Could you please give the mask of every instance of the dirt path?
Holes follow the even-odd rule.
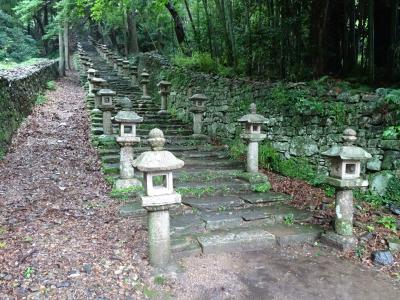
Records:
[[[37,107],[20,128],[4,161],[0,162],[0,299],[42,295],[52,298],[94,299],[100,297],[115,299],[115,295],[138,295],[145,288],[147,273],[144,244],[145,236],[143,226],[133,224],[126,219],[120,219],[116,213],[117,203],[107,197],[107,187],[100,172],[96,154],[89,141],[89,125],[83,101],[85,92],[78,84],[78,76],[70,73],[68,77],[59,81],[57,90],[48,92],[46,104]]]
[[[32,114],[20,128],[4,161],[0,161],[0,299],[140,299],[144,298],[165,299],[376,299],[398,299],[399,291],[387,278],[383,279],[373,272],[360,267],[317,248],[281,249],[270,249],[259,253],[226,254],[184,258],[179,262],[185,271],[173,279],[152,280],[146,257],[146,236],[144,226],[133,220],[121,218],[115,213],[119,203],[107,197],[108,189],[100,172],[96,154],[89,141],[89,124],[83,101],[84,91],[79,87],[76,73],[59,81],[57,90],[47,93],[48,102],[35,108]]]

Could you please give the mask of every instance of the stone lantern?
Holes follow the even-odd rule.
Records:
[[[238,121],[243,124],[245,128],[241,135],[241,138],[248,142],[247,159],[247,172],[255,173],[258,172],[258,143],[266,138],[266,134],[261,133],[261,125],[266,123],[266,118],[263,116],[256,113],[256,104],[252,103],[250,106],[250,113],[240,118]]]
[[[361,163],[362,160],[370,159],[372,156],[362,148],[352,145],[357,139],[356,132],[352,129],[345,129],[343,136],[344,146],[336,145],[321,154],[325,156],[329,159],[331,164],[327,183],[337,187],[335,206],[336,206],[335,225],[335,233],[331,232],[324,235],[322,240],[342,250],[347,250],[355,247],[357,240],[353,236],[353,194],[352,189],[359,187],[364,187],[368,186],[368,181],[360,177]]]
[[[123,63],[124,59],[120,58],[118,58],[117,61],[117,71],[118,75],[123,75]]]
[[[150,262],[154,267],[163,268],[167,267],[170,261],[170,228],[169,209],[181,203],[181,195],[175,192],[173,188],[173,176],[172,171],[183,167],[184,163],[182,160],[178,159],[170,152],[163,149],[165,142],[164,133],[159,129],[155,128],[150,131],[148,141],[151,147],[152,151],[147,151],[143,153],[134,161],[133,165],[138,169],[143,172],[144,178],[145,196],[141,197],[142,205],[148,212],[149,253]]]
[[[113,119],[115,123],[117,123],[119,127],[119,134],[116,138],[117,143],[121,146],[120,153],[120,178],[116,182],[115,187],[118,189],[122,189],[134,186],[141,186],[141,183],[138,179],[134,178],[133,157],[133,147],[134,143],[138,143],[141,138],[136,136],[136,125],[144,120],[134,112],[132,110],[132,102],[125,96],[120,102],[122,108]]]
[[[107,86],[107,80],[97,77],[93,77],[90,81],[92,85],[92,91],[94,99],[94,107],[92,111],[92,113],[100,113],[101,111],[99,110],[100,100],[101,100],[99,94],[98,96],[98,91],[99,91]]]
[[[100,99],[100,103],[99,107],[103,113],[103,134],[106,135],[112,135],[113,131],[112,129],[111,114],[114,109],[115,106],[113,102],[113,98],[114,98],[116,94],[117,93],[109,89],[100,89],[97,93]]]
[[[192,101],[193,105],[190,110],[193,114],[193,136],[196,137],[206,137],[202,132],[202,124],[203,114],[206,110],[205,104],[208,98],[205,95],[201,94],[196,94],[190,97],[191,102]]]
[[[118,66],[117,61],[119,58],[118,54],[115,53],[112,55],[113,67],[116,72],[118,70]]]
[[[163,114],[167,113],[168,97],[170,93],[171,85],[172,84],[168,81],[162,80],[157,85],[159,88],[159,93],[161,96],[161,108],[158,114]]]
[[[92,68],[90,68],[87,70],[87,74],[88,90],[88,95],[89,97],[89,94],[92,99],[94,96],[92,90],[92,86],[91,79],[98,76],[98,71]]]
[[[123,71],[122,73],[124,74],[122,74],[125,79],[129,80],[130,78],[130,64],[129,60],[123,60],[123,66],[122,71]]]
[[[138,67],[135,65],[130,65],[130,71],[131,81],[131,85],[132,87],[136,87],[138,84],[138,79],[137,81],[138,75]]]
[[[148,94],[147,84],[150,82],[149,78],[150,76],[146,69],[143,69],[143,71],[141,74],[141,79],[140,83],[142,84],[143,90],[143,95],[141,96],[141,100],[143,100],[145,102],[147,102],[151,100],[151,98]]]
[[[92,111],[92,113],[99,113],[101,112],[99,109],[100,102],[100,98],[98,94],[98,90],[99,91],[107,85],[107,81],[101,78],[95,77],[94,76],[91,80],[92,87],[92,91],[94,95],[94,108]]]

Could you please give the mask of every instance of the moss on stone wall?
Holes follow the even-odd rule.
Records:
[[[12,135],[26,116],[30,114],[38,94],[46,87],[46,83],[50,80],[56,79],[58,74],[56,61],[43,61],[38,64],[15,70],[0,71],[0,157],[5,154],[8,145],[11,140]]]

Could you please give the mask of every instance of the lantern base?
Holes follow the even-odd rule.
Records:
[[[115,183],[115,184],[114,188],[118,190],[119,189],[126,189],[128,188],[142,186],[142,185],[141,181],[135,178],[131,178],[129,179],[118,179]]]
[[[355,249],[357,244],[357,239],[353,236],[346,236],[340,235],[332,231],[330,231],[323,234],[322,234],[321,238],[321,242],[327,245],[337,249],[341,251],[347,251]]]
[[[159,115],[165,115],[169,113],[165,110],[161,110],[156,113]]]

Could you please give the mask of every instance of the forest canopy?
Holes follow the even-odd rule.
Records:
[[[182,0],[14,0],[8,1],[0,0],[0,9],[11,16],[16,31],[23,29],[24,33],[38,41],[42,55],[48,55],[57,50],[60,37],[67,38],[68,45],[75,37],[72,32],[85,36],[89,35],[128,56],[138,52],[155,50],[172,58],[173,62],[199,70],[214,72],[229,76],[234,74],[275,79],[300,80],[328,75],[344,77],[354,77],[360,80],[379,81],[394,81],[399,79],[400,72],[399,13],[399,0]],[[30,40],[26,39],[27,48],[34,47]],[[20,34],[14,38],[16,44],[20,44]],[[67,48],[74,48],[72,42]]]

